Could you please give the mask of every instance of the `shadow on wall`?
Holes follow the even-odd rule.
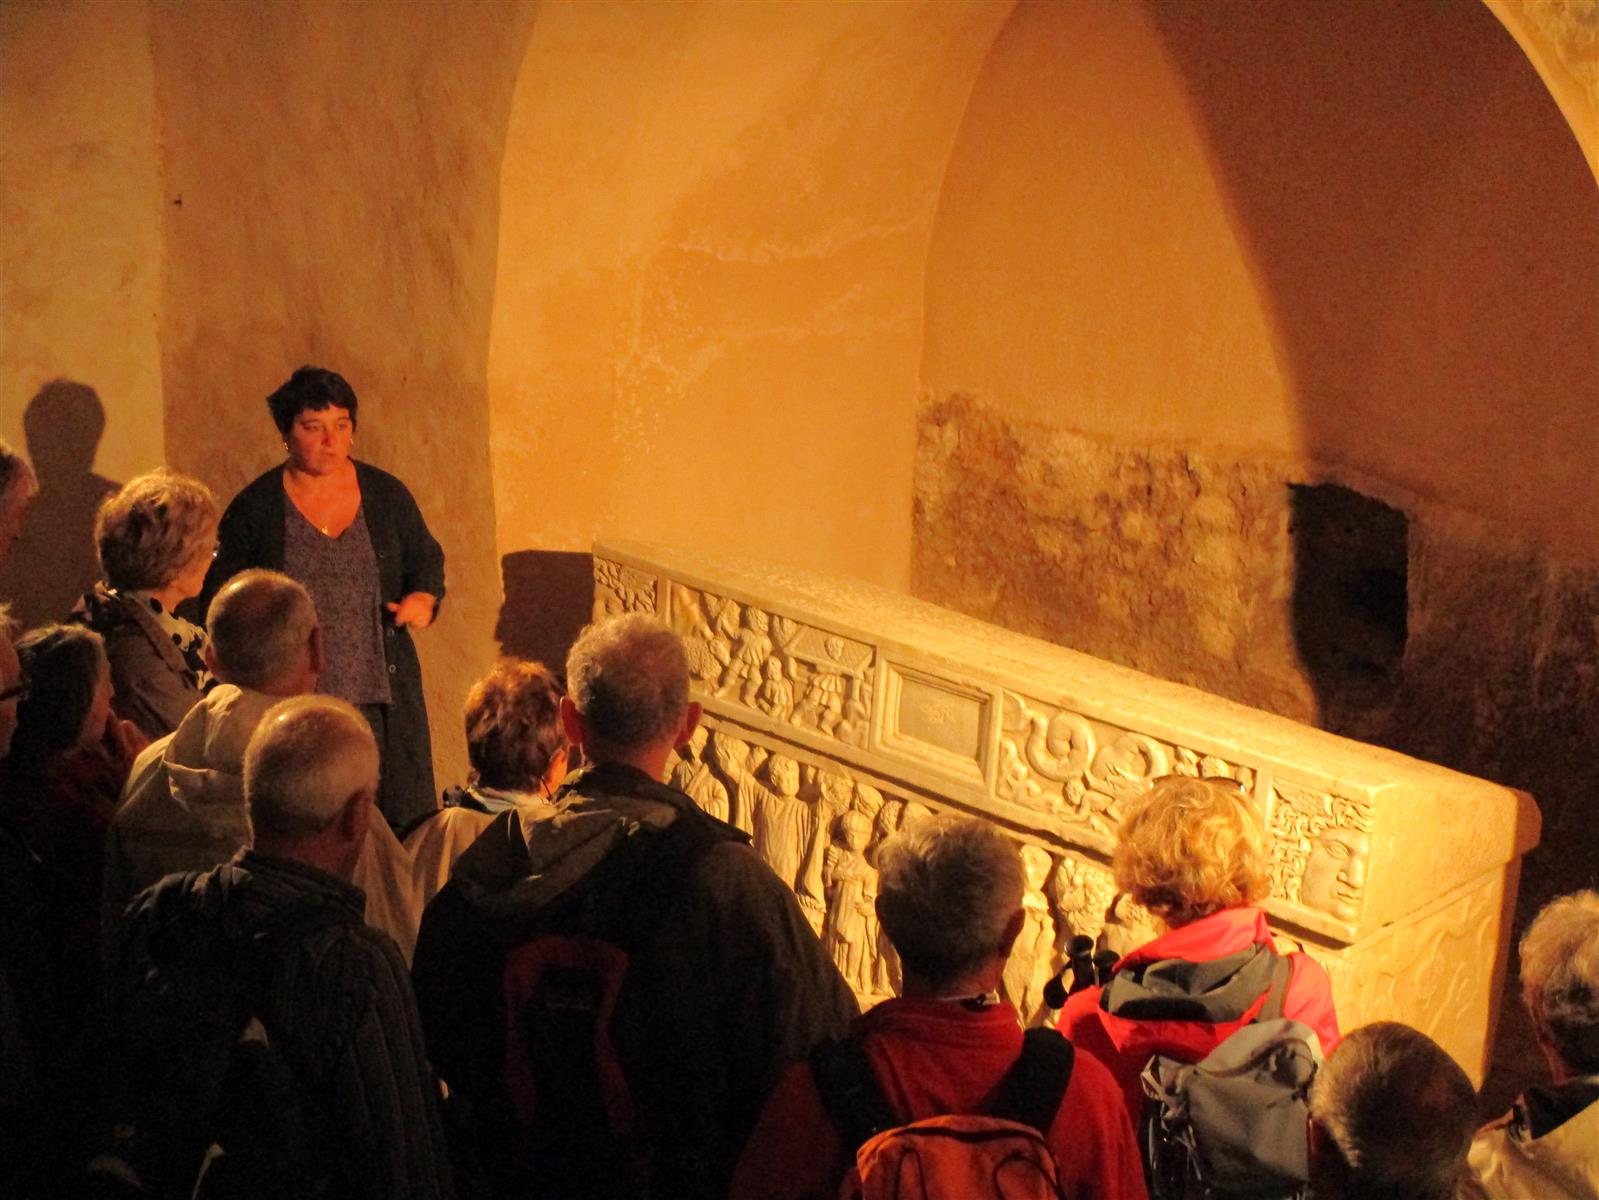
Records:
[[[29,403],[23,418],[28,456],[39,482],[39,491],[29,510],[19,539],[0,571],[0,596],[13,604],[13,614],[25,628],[64,619],[76,600],[100,576],[93,540],[94,519],[100,503],[120,485],[93,472],[93,461],[106,424],[104,406],[93,388],[81,383],[57,379],[45,385]]]
[[[592,555],[586,552],[533,551],[507,553],[502,559],[503,604],[494,634],[504,655],[542,662],[564,681],[565,656],[583,628],[590,622],[594,595]]]
[[[1407,593],[1408,518],[1401,511],[1338,484],[1289,484],[1290,533],[1293,545],[1292,631],[1300,661],[1315,693],[1322,726],[1339,729],[1351,723],[1347,713],[1360,713],[1391,700],[1398,683],[1407,637]]]
[[[1216,180],[1270,316],[1310,461],[1349,467],[1562,543],[1599,550],[1598,527],[1581,519],[1598,500],[1599,327],[1592,318],[1599,264],[1593,178],[1553,101],[1511,36],[1484,5],[1341,5],[1299,0],[1251,8],[1248,22],[1235,20],[1233,7],[1150,0],[1149,7],[1213,165]],[[1558,489],[1576,503],[1550,505]]]

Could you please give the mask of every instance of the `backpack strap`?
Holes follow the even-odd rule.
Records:
[[[877,1134],[902,1123],[890,1106],[879,1085],[859,1034],[821,1042],[811,1053],[809,1061],[820,1099],[842,1141],[845,1152],[852,1159],[863,1144]]]
[[[1279,1019],[1283,1016],[1287,990],[1292,977],[1293,967],[1290,955],[1276,955],[1273,965],[1271,979],[1262,1005],[1252,1023]]]
[[[1075,1052],[1072,1043],[1052,1026],[1026,1029],[1021,1053],[1001,1081],[989,1115],[1028,1125],[1047,1137],[1068,1088],[1075,1061]]]

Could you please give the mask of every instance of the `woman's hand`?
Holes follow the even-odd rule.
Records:
[[[393,623],[397,627],[427,628],[433,621],[437,603],[436,597],[426,592],[412,592],[396,602],[389,602],[385,606],[392,615]]]

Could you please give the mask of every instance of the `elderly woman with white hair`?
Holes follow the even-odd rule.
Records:
[[[1555,899],[1538,914],[1520,941],[1522,996],[1553,1078],[1550,1085],[1530,1088],[1507,1114],[1478,1132],[1469,1155],[1482,1195],[1501,1200],[1599,1196],[1599,891],[1584,890]]]
[[[78,602],[70,618],[103,636],[115,688],[114,710],[152,739],[170,734],[211,683],[201,656],[205,639],[204,629],[177,614],[179,604],[200,594],[216,545],[219,516],[211,491],[200,481],[163,469],[134,478],[102,504],[95,522],[95,541],[103,578]]]
[[[1004,968],[1024,922],[1024,868],[1016,844],[985,820],[930,817],[913,823],[882,845],[877,854],[880,881],[876,912],[903,965],[903,994],[876,1006],[852,1024],[851,1042],[863,1055],[889,1109],[901,1124],[947,1114],[984,1114],[1023,1050],[1024,1035],[1017,1010],[997,993]],[[825,1061],[815,1057],[791,1070],[773,1093],[739,1164],[731,1194],[737,1200],[788,1200],[836,1194],[858,1148],[832,1121],[812,1064],[825,1071]],[[1055,1160],[1063,1198],[1144,1197],[1145,1191],[1138,1151],[1114,1081],[1105,1066],[1086,1053],[1077,1053],[1054,1118],[1040,1126]]]

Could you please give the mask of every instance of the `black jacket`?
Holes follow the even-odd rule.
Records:
[[[654,1195],[682,1200],[724,1197],[734,1163],[769,1093],[785,1070],[821,1040],[841,1035],[858,1010],[856,1001],[806,921],[793,894],[749,846],[745,834],[701,812],[689,797],[631,767],[607,764],[586,769],[563,784],[551,809],[502,812],[457,862],[450,881],[424,912],[412,970],[432,1058],[450,1088],[473,1104],[476,1133],[491,1146],[507,1135],[512,1108],[503,1074],[507,1022],[501,980],[507,954],[535,931],[546,906],[577,889],[627,843],[680,821],[701,825],[708,847],[694,859],[676,894],[632,912],[635,920],[654,926],[646,944],[635,947],[613,1025],[619,1056],[652,1149]]]
[[[309,1175],[332,1174],[336,1195],[384,1200],[435,1200],[452,1194],[449,1163],[437,1101],[437,1087],[427,1063],[415,1003],[400,953],[390,937],[364,924],[362,891],[345,881],[311,866],[247,851],[209,872],[170,876],[134,900],[110,981],[111,1020],[134,1006],[124,1001],[138,990],[178,986],[197,967],[227,970],[227,948],[291,920],[308,931],[279,947],[255,1011],[288,1062],[317,1138]],[[182,1040],[187,1030],[172,1029],[165,1034]]]
[[[384,649],[392,689],[382,753],[383,782],[379,802],[385,817],[399,831],[437,807],[432,765],[430,735],[418,658],[408,629],[395,626],[384,609]],[[362,508],[375,554],[384,604],[414,592],[427,592],[442,601],[445,590],[443,550],[431,534],[412,495],[399,479],[366,463],[355,462]],[[282,469],[276,466],[250,483],[236,495],[220,521],[217,553],[206,579],[201,602],[205,606],[228,579],[242,570],[259,567],[282,571],[285,559],[284,532],[287,499],[282,484]]]

